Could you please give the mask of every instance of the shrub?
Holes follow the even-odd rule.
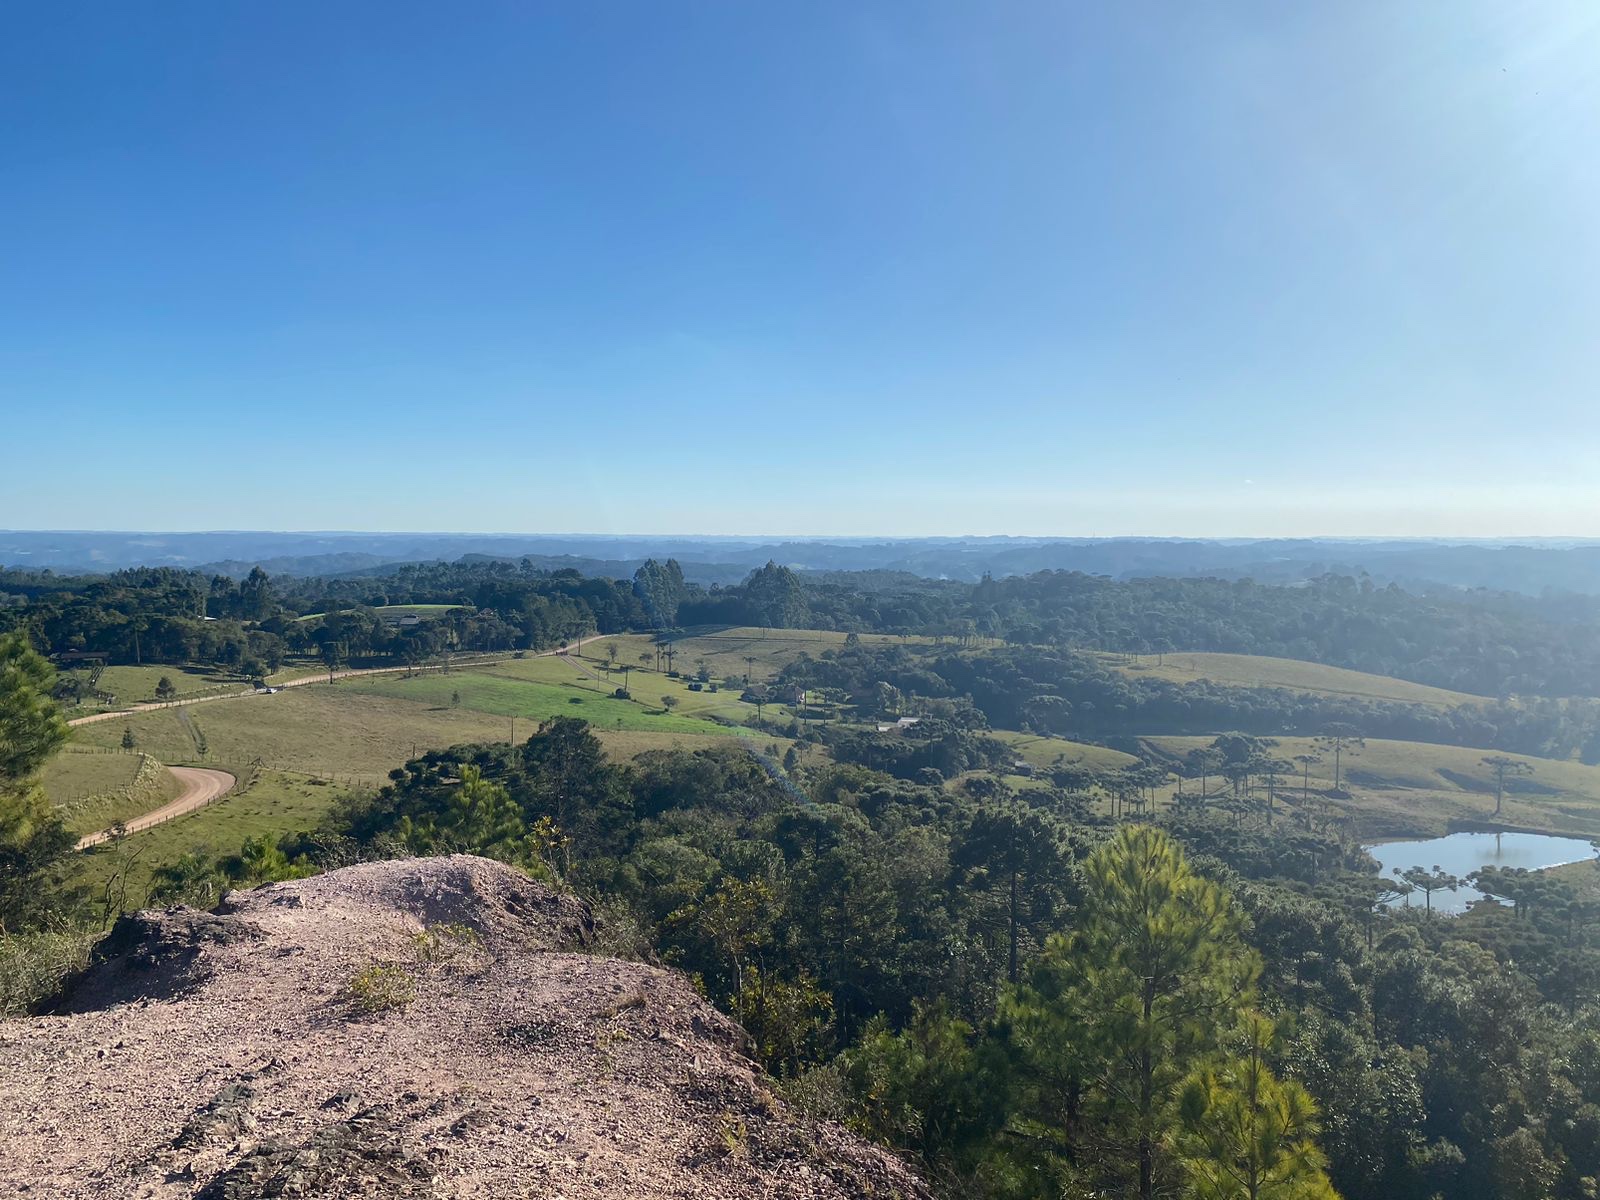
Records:
[[[424,928],[414,935],[412,941],[414,954],[418,963],[443,965],[452,963],[463,955],[482,947],[482,937],[474,930],[457,922]]]
[[[0,1017],[25,1015],[36,1010],[40,1004],[58,994],[65,979],[87,967],[91,948],[100,934],[80,930],[24,932],[0,938]]]
[[[393,964],[371,963],[356,974],[348,986],[348,997],[355,1008],[367,1014],[376,1014],[406,1008],[415,998],[415,983],[403,968]]]

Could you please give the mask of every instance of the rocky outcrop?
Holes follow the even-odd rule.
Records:
[[[488,860],[459,856],[368,864],[229,896],[215,914],[179,909],[124,918],[50,1016],[0,1022],[0,1196],[257,1200],[268,1197],[562,1197],[566,1200],[925,1197],[924,1188],[899,1161],[842,1130],[786,1110],[744,1051],[745,1035],[673,972],[584,954],[593,929],[586,908]]]

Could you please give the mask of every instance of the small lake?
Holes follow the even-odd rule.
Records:
[[[1596,854],[1588,839],[1528,833],[1494,833],[1462,832],[1432,839],[1383,843],[1364,847],[1380,864],[1384,878],[1393,878],[1393,867],[1405,870],[1418,865],[1428,868],[1438,865],[1443,871],[1461,878],[1483,866],[1540,869],[1588,859]],[[1460,913],[1483,895],[1465,884],[1454,892],[1434,892],[1432,910],[1442,913]],[[1411,903],[1419,907],[1425,902],[1421,892],[1412,894]]]

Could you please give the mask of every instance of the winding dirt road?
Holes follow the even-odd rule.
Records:
[[[128,833],[139,832],[205,806],[230,791],[237,782],[234,776],[224,771],[201,768],[168,767],[185,788],[177,798],[159,808],[135,817],[123,824]],[[234,700],[271,694],[248,689],[171,701],[135,704],[124,709],[68,720],[70,727],[127,717],[132,714],[222,700]],[[398,666],[381,668],[349,669],[333,673],[333,679],[439,668]],[[534,657],[566,654],[606,635],[595,634],[572,643],[566,648],[537,652]],[[76,849],[83,850],[110,840],[111,829],[86,835],[77,842]],[[291,680],[274,686],[279,689],[325,682],[329,677],[324,673]],[[484,658],[451,663],[458,669],[469,669],[474,665],[490,665]]]
[[[230,791],[237,784],[233,774],[218,770],[200,768],[170,767],[170,771],[183,785],[184,790],[179,796],[161,807],[133,818],[123,824],[128,833],[139,832],[201,808]],[[77,842],[75,848],[80,851],[110,840],[113,831],[109,829],[86,835]]]

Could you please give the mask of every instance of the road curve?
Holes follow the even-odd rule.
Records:
[[[230,791],[237,784],[233,774],[218,770],[200,768],[170,767],[170,771],[183,785],[183,791],[178,797],[161,807],[125,822],[124,827],[128,833],[139,832],[201,808]],[[74,847],[80,851],[110,840],[113,831],[109,829],[83,836]]]
[[[234,700],[267,695],[250,688],[242,688],[238,690],[184,699],[138,703],[125,708],[67,720],[72,727],[122,718],[139,713],[215,701]],[[439,663],[419,667],[401,666],[374,668],[347,669],[333,673],[333,680],[370,675],[416,671],[436,671],[444,668]],[[272,685],[274,690],[330,682],[327,673],[323,672]],[[531,657],[552,656],[566,654],[600,638],[612,635],[596,634],[569,644],[566,648],[535,652]],[[505,660],[501,658],[484,659],[464,659],[448,665],[464,671],[475,665],[491,665]]]

